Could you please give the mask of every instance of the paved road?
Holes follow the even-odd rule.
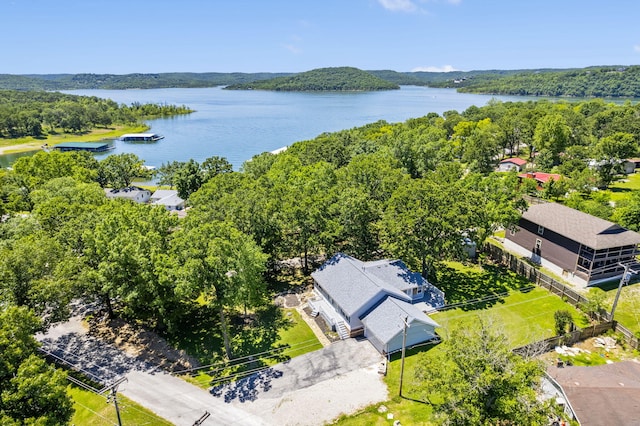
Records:
[[[368,342],[351,339],[334,343],[322,349],[293,359],[231,384],[214,388],[207,391],[163,372],[145,360],[133,357],[111,345],[86,334],[78,317],[74,317],[68,322],[54,327],[45,335],[38,336],[44,348],[104,384],[123,376],[127,377],[127,382],[121,384],[118,391],[178,426],[191,425],[206,411],[212,414],[203,425],[318,425],[330,421],[342,413],[347,413],[387,399],[387,390],[377,370],[382,358]]]

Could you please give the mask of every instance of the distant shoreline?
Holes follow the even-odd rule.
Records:
[[[9,139],[0,139],[0,144],[9,143],[4,146],[0,146],[0,155],[12,154],[33,151],[41,150],[45,143],[50,149],[60,143],[73,141],[76,142],[94,142],[115,139],[120,136],[127,133],[134,133],[149,130],[150,127],[146,125],[138,125],[113,129],[106,132],[102,129],[95,129],[85,135],[81,135],[77,136],[68,134],[48,136],[46,139],[24,142],[24,137],[14,143]]]

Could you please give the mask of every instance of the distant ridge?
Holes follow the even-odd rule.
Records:
[[[301,73],[219,73],[215,72],[201,73],[179,73],[135,74],[116,75],[112,74],[36,74],[22,75],[0,74],[0,89],[11,90],[45,90],[52,91],[82,89],[143,89],[166,88],[191,88],[225,86],[229,88],[242,89],[248,88],[270,90],[384,90],[395,89],[402,85],[454,88],[462,92],[514,95],[541,96],[640,98],[640,66],[615,66],[598,66],[576,69],[487,70],[440,72],[399,72],[391,70],[371,70],[363,71],[352,67],[322,68]],[[339,81],[340,74],[342,79],[351,77],[352,81]],[[383,81],[369,80],[371,76]]]
[[[287,76],[266,80],[230,85],[226,89],[235,90],[262,90],[285,91],[364,91],[395,90],[400,89],[399,85],[380,78],[368,72],[352,67],[338,67],[334,68],[322,68]]]

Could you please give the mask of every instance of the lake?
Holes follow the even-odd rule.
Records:
[[[329,92],[317,93],[225,90],[218,88],[128,90],[86,90],[64,91],[71,94],[109,98],[121,104],[130,104],[134,102],[185,105],[196,111],[192,114],[148,121],[152,132],[162,134],[165,138],[155,143],[141,144],[114,141],[115,149],[106,154],[96,155],[100,159],[112,153],[133,153],[145,161],[145,165],[157,167],[167,162],[193,159],[200,162],[211,156],[225,157],[237,171],[242,163],[257,154],[278,149],[298,141],[312,139],[321,134],[360,126],[381,120],[393,123],[424,116],[431,112],[440,114],[449,110],[463,111],[472,105],[482,106],[492,99],[507,101],[523,101],[531,98],[511,96],[495,96],[457,93],[454,89],[441,89],[411,86],[403,86],[400,90],[353,93]],[[29,153],[0,156],[0,167],[6,167],[18,157]]]

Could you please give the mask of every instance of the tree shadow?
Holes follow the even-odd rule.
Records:
[[[528,291],[531,287],[531,283],[526,279],[506,269],[490,264],[486,264],[479,268],[466,268],[459,269],[443,265],[437,269],[438,281],[438,287],[445,293],[448,306],[449,305],[472,301],[478,301],[459,306],[464,310],[475,310],[488,308],[498,303],[504,303],[504,297],[510,292],[515,290]]]
[[[210,393],[216,397],[224,397],[225,403],[230,403],[236,399],[240,402],[256,401],[260,392],[268,392],[272,387],[272,380],[282,377],[284,373],[282,371],[272,368],[265,368],[265,369],[246,377],[231,383],[217,385],[211,388]]]

